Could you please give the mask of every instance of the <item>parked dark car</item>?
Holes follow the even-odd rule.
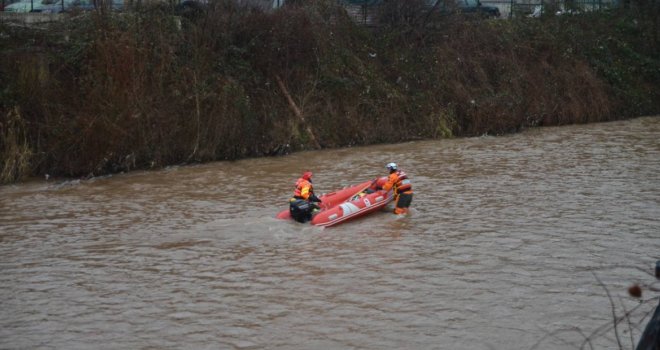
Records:
[[[469,15],[476,15],[482,18],[500,18],[500,12],[498,8],[494,6],[488,6],[484,5],[478,0],[426,0],[428,6],[435,8],[441,13],[446,13],[457,12]]]
[[[446,14],[457,12],[470,15],[477,15],[484,18],[500,18],[500,12],[497,7],[493,6],[482,5],[480,0],[421,0],[425,7],[431,8],[439,13]],[[384,4],[384,0],[343,0],[346,4],[366,8],[378,6]]]
[[[462,13],[471,14],[475,14],[487,18],[500,18],[500,12],[498,8],[494,6],[488,6],[482,5],[479,0],[457,0],[457,4],[459,8]]]

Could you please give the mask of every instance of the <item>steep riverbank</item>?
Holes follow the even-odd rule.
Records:
[[[335,3],[320,2],[310,6],[289,6],[270,14],[239,9],[225,3],[178,18],[161,9],[116,15],[92,14],[42,28],[1,27],[1,101],[0,181],[7,183],[32,175],[87,176],[176,164],[279,154],[305,149],[396,142],[415,139],[510,133],[526,127],[603,121],[660,113],[660,70],[657,5],[610,12],[516,20],[477,20],[451,16],[434,17],[385,9],[376,28],[357,27]]]

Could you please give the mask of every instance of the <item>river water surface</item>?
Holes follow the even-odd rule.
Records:
[[[0,349],[560,349],[633,347],[657,301],[641,303],[625,292],[632,283],[652,284],[651,270],[660,256],[660,117],[650,117],[611,123],[535,129],[509,136],[430,141],[299,153],[287,156],[169,168],[161,171],[139,172],[81,181],[41,180],[0,188]],[[295,180],[304,169],[314,170],[317,193],[385,175],[385,163],[396,161],[411,177],[415,190],[411,214],[403,218],[384,211],[330,229],[276,220],[276,213],[285,208]],[[611,300],[618,317],[631,310],[630,320],[620,323],[614,331]],[[643,294],[642,301],[658,296],[652,292]]]

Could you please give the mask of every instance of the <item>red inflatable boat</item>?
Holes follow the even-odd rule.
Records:
[[[385,191],[381,189],[388,179],[384,177],[373,181],[367,181],[363,183],[319,196],[322,201],[320,204],[320,210],[315,213],[311,221],[313,225],[328,227],[359,217],[363,216],[381,209],[394,199],[392,191]],[[277,218],[282,219],[290,219],[291,217],[288,209],[278,213]]]

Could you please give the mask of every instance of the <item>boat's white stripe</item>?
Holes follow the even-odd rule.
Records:
[[[360,211],[356,212],[346,215],[344,215],[333,220],[322,224],[318,224],[317,226],[327,226],[332,225],[339,222],[344,221],[359,214],[367,209],[372,209],[376,210],[380,206],[373,206],[369,207],[365,207],[360,210]]]
[[[343,213],[344,215],[342,216],[349,215],[353,213],[358,212],[362,209],[352,203],[348,202],[349,203],[344,203],[340,204],[341,209],[342,207]]]
[[[367,207],[359,208],[353,204],[351,203],[345,203],[341,204],[341,205],[343,209],[345,204],[349,204],[354,207],[358,209],[356,212],[352,212],[347,215],[342,215],[342,216],[330,221],[329,221],[325,223],[315,225],[318,226],[328,226],[348,219],[360,213],[366,209],[376,209],[380,207],[384,207],[389,201],[385,201],[383,204],[379,203],[378,205],[374,205]],[[388,196],[387,199],[391,199],[394,197],[392,196]]]

